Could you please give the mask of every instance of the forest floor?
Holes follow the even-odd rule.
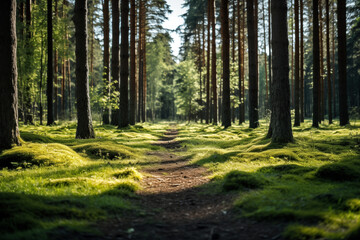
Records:
[[[295,142],[283,145],[275,144],[265,137],[268,123],[263,121],[258,129],[250,129],[246,126],[235,125],[225,129],[220,126],[191,123],[144,123],[122,129],[108,125],[95,124],[96,139],[75,139],[76,122],[66,122],[51,126],[31,126],[19,125],[22,145],[0,152],[0,233],[1,239],[171,239],[289,239],[295,240],[312,239],[360,239],[360,126],[355,124],[340,128],[337,123],[330,125],[324,123],[315,129],[308,120],[299,127],[293,128]]]
[[[186,152],[187,148],[182,146],[177,139],[178,132],[175,125],[171,125],[162,138],[153,145],[164,147],[164,151],[156,151],[146,153],[160,158],[160,164],[142,170],[145,176],[142,182],[143,190],[139,191],[139,204],[145,212],[144,216],[115,219],[111,221],[101,223],[100,227],[106,235],[105,239],[199,239],[248,239],[252,240],[259,239],[281,239],[282,224],[277,224],[258,222],[253,220],[241,219],[232,212],[233,203],[235,198],[234,193],[220,194],[205,193],[200,187],[210,182],[209,173],[207,169],[201,166],[189,163],[189,157],[176,155],[180,152]]]

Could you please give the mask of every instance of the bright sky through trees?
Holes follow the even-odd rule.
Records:
[[[182,8],[183,3],[184,5],[184,0],[167,0],[167,2],[170,6],[170,8],[173,12],[172,13],[168,15],[168,19],[164,22],[163,26],[168,29],[175,30],[178,26],[183,24],[184,22],[182,17],[180,16],[186,12],[186,8]],[[180,45],[181,47],[181,39],[180,34],[175,32],[171,32],[171,36],[174,40],[171,44],[174,56],[178,56]]]

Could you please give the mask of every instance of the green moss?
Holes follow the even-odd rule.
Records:
[[[135,180],[139,180],[138,181],[142,179],[142,175],[134,168],[128,168],[121,170],[114,173],[113,176],[117,178],[124,179],[122,178],[127,178]]]
[[[349,181],[358,179],[360,173],[358,169],[355,169],[350,166],[343,163],[335,163],[333,164],[329,164],[321,166],[317,171],[315,175],[320,178],[328,180],[337,181]]]
[[[311,167],[306,167],[295,164],[282,164],[278,165],[275,165],[263,167],[258,170],[258,172],[266,173],[285,174],[294,174],[299,175],[312,171],[317,168]]]
[[[32,132],[21,131],[20,134],[21,137],[24,141],[38,143],[50,143],[55,142],[49,137],[37,134],[31,133]]]
[[[318,228],[299,225],[290,225],[292,226],[287,227],[283,234],[283,235],[286,239],[293,240],[313,240],[323,238],[326,236],[326,233],[322,230]]]
[[[91,142],[93,143],[89,143],[78,145],[73,147],[74,150],[80,152],[85,152],[88,154],[98,157],[112,160],[115,159],[122,159],[134,157],[135,155],[132,151],[132,149],[126,146],[122,145],[112,142]]]
[[[253,175],[249,173],[235,170],[230,172],[224,177],[223,189],[226,191],[238,190],[239,189],[246,188],[253,189],[260,188],[266,184],[267,182],[266,180],[258,176]]]
[[[0,157],[0,168],[6,167],[10,169],[37,166],[63,165],[80,164],[84,161],[78,154],[68,147],[64,145],[55,143],[47,144],[30,143],[26,143],[22,146],[18,146],[8,150],[3,151]]]

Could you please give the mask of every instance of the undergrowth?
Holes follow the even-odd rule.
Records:
[[[311,128],[311,122],[307,121],[301,126],[293,129],[295,142],[283,145],[272,144],[270,140],[265,138],[267,131],[267,125],[262,123],[260,128],[250,129],[246,126],[232,126],[225,130],[219,126],[209,126],[198,124],[182,124],[179,139],[193,157],[191,163],[207,167],[210,171],[212,182],[205,189],[209,188],[208,192],[238,191],[239,195],[234,204],[241,216],[255,219],[259,221],[267,220],[280,222],[288,224],[284,231],[283,236],[287,239],[360,239],[360,143],[360,128],[356,126],[339,127],[337,124],[329,125],[322,124],[318,129]]]

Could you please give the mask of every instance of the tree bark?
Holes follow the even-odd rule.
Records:
[[[217,126],[217,100],[218,102],[217,96],[217,92],[216,73],[216,30],[215,25],[216,20],[215,15],[215,1],[211,0],[211,9],[210,13],[211,17],[212,35],[212,62],[211,69],[212,75],[211,73],[212,83],[212,88],[213,108],[213,124]]]
[[[109,0],[104,0],[103,5],[104,30],[104,60],[103,58],[104,66],[103,74],[104,86],[104,94],[106,98],[110,98],[110,88],[108,88],[109,85],[111,80],[110,79],[110,55],[109,38],[109,34],[110,30],[109,25],[110,18],[109,9]],[[102,119],[103,119],[103,124],[108,124],[110,123],[109,118],[109,106],[105,106]]]
[[[313,121],[312,126],[317,128],[318,126],[319,128],[319,93],[320,71],[320,60],[319,39],[319,29],[318,8],[318,1],[320,0],[313,0]]]
[[[0,57],[0,96],[2,100],[0,102],[0,150],[10,148],[14,145],[20,145],[20,136],[18,126],[18,106],[17,83],[17,63],[16,54],[17,48],[16,25],[16,0],[8,0],[6,1],[0,1]]]
[[[243,123],[242,118],[242,103],[243,99],[242,90],[242,44],[241,29],[242,23],[241,25],[242,20],[241,16],[241,12],[240,1],[242,0],[238,0],[237,3],[237,15],[238,19],[237,23],[238,27],[238,37],[237,41],[238,45],[238,75],[239,81],[238,79],[239,95],[239,124],[241,124]]]
[[[120,12],[119,5],[119,0],[112,0],[112,49],[111,70],[112,80],[114,83],[115,88],[114,90],[120,93],[120,85],[119,76],[120,72],[119,67],[120,69],[119,62],[119,53],[120,55],[119,48],[119,10]],[[111,124],[114,125],[118,126],[119,125],[120,113],[119,109],[113,109],[111,119]]]
[[[295,110],[295,117],[294,126],[300,126],[300,110],[299,87],[300,83],[299,74],[299,0],[295,0],[294,8],[295,14],[295,74],[295,104],[294,102]]]
[[[75,31],[76,47],[75,51],[76,57],[76,88],[77,110],[77,119],[78,121],[76,134],[76,138],[81,139],[95,138],[95,133],[93,129],[92,122],[91,112],[90,107],[89,86],[88,71],[88,54],[87,23],[87,0],[76,0],[75,3],[74,17]]]
[[[48,10],[47,15],[47,19],[48,49],[48,57],[47,78],[47,106],[48,110],[47,121],[47,125],[51,125],[54,124],[53,93],[53,50],[52,23],[52,0],[48,0],[47,3]]]
[[[138,80],[139,78],[138,85],[138,111],[137,122],[141,122],[142,117],[142,113],[143,107],[142,108],[143,102],[143,41],[142,35],[143,33],[143,14],[144,6],[143,8],[144,0],[139,0],[139,31],[138,50],[138,62],[139,66],[138,71],[139,71],[138,76],[139,74]]]
[[[207,63],[206,86],[206,124],[209,124],[210,120],[210,109],[211,105],[210,86],[210,64],[211,38],[210,26],[211,24],[211,6],[212,0],[208,0],[207,3],[207,18],[208,22],[207,27]]]
[[[223,54],[222,53],[223,59],[223,78],[222,111],[223,109],[222,125],[226,128],[231,126],[231,117],[230,94],[230,49],[229,44],[230,46],[229,29],[229,0],[221,0],[221,5],[220,9],[221,13],[222,40]]]
[[[348,105],[347,82],[347,77],[346,66],[347,62],[346,41],[346,0],[338,0],[337,16],[338,20],[338,57],[339,79],[339,108],[340,126],[344,126],[349,124]]]
[[[128,80],[129,74],[128,70],[129,64],[129,25],[129,0],[121,0],[121,54],[120,58],[121,62],[120,81],[121,81],[120,88],[120,117],[119,128],[125,127],[129,125],[129,115],[128,110],[129,112],[128,97]]]
[[[257,44],[257,33],[256,28],[257,30],[256,12],[254,9],[254,5],[257,4],[257,1],[247,0],[247,20],[248,34],[249,64],[249,128],[256,128],[259,126],[258,117],[258,62],[257,57],[258,59]]]
[[[327,72],[327,78],[328,98],[328,114],[329,124],[332,124],[332,94],[331,75],[331,65],[330,46],[330,25],[329,6],[329,0],[327,0],[325,1],[326,7],[326,44]]]
[[[271,2],[272,20],[272,30],[273,66],[273,75],[274,77],[271,85],[272,91],[271,89],[272,118],[271,122],[272,142],[283,143],[292,142],[293,138],[291,125],[290,102],[289,70],[288,36],[287,25],[287,0],[277,0]]]
[[[135,48],[136,41],[135,43],[136,33],[136,7],[135,0],[131,0],[130,21],[131,28],[130,43],[130,116],[129,121],[131,125],[135,125],[136,119],[137,98],[136,93],[137,93],[136,88],[137,88],[136,83],[136,57]]]
[[[53,46],[51,51],[54,52],[53,76],[54,80],[53,88],[54,88],[53,92],[53,96],[54,100],[51,101],[55,101],[53,103],[54,121],[57,120],[58,120],[58,53],[55,38],[53,41],[55,48]],[[58,0],[55,0],[55,19],[57,19],[58,15]]]
[[[303,1],[300,1],[300,118],[301,122],[304,122],[304,33],[303,22],[304,24],[303,16],[304,12],[303,11]]]

